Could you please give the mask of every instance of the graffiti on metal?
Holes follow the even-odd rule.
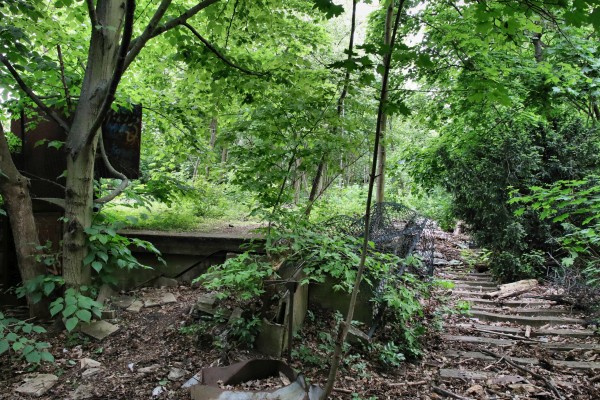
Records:
[[[141,143],[142,115],[142,105],[134,105],[131,109],[120,107],[117,111],[111,110],[108,115],[102,129],[104,144],[109,159],[117,171],[121,172],[131,179],[139,178],[140,147]],[[103,166],[97,169],[101,177],[111,177]]]

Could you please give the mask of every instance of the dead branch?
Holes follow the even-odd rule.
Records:
[[[442,388],[436,386],[432,386],[432,391],[443,396],[449,397],[454,399],[463,400],[473,400],[470,398],[464,397]]]
[[[96,29],[96,27],[98,24],[98,20],[94,3],[94,0],[86,0],[87,7],[91,25],[92,26],[92,30]]]
[[[481,349],[481,353],[482,352],[491,356],[499,359],[503,359],[506,363],[518,369],[531,375],[535,378],[542,380],[548,389],[552,391],[555,395],[559,399],[563,400],[564,398],[554,384],[550,380],[543,376],[535,372],[512,361],[511,357],[504,355],[501,356],[493,352],[486,349]]]

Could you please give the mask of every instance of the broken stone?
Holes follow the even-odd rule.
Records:
[[[204,294],[199,297],[195,305],[195,310],[209,314],[214,314],[214,308],[217,300],[217,296],[214,292],[210,294]]]
[[[80,361],[80,363],[81,369],[96,368],[100,367],[101,365],[101,363],[97,361],[90,358],[82,358]]]
[[[32,395],[36,397],[42,396],[56,384],[58,380],[58,376],[51,374],[38,374],[25,378],[25,383],[17,388],[15,391],[22,394]]]
[[[364,344],[368,343],[370,340],[369,336],[356,327],[352,325],[349,327],[348,334],[348,342],[352,344],[357,344],[361,343]]]
[[[104,304],[106,300],[110,299],[118,293],[112,288],[112,287],[107,284],[104,284],[100,287],[96,301],[100,303]]]
[[[126,308],[126,311],[131,312],[138,313],[144,305],[144,303],[143,302],[139,300],[136,300],[132,302],[130,306]]]
[[[93,388],[94,390],[94,385],[88,384],[83,384],[85,385],[80,385],[70,396],[70,400],[82,400],[89,399],[93,397],[94,397]]]
[[[508,386],[515,394],[530,394],[535,393],[538,389],[535,385],[531,384],[512,384]]]
[[[170,371],[167,378],[172,381],[177,381],[184,377],[184,376],[189,372],[182,369],[173,367]]]
[[[100,368],[89,368],[84,371],[81,376],[82,376],[83,379],[87,379],[101,372],[103,370]]]
[[[434,258],[433,264],[436,265],[447,265],[450,263],[446,260],[441,258]]]
[[[171,292],[167,292],[162,294],[159,296],[150,296],[144,299],[144,307],[154,307],[177,302],[176,298]]]
[[[175,279],[165,277],[161,276],[162,277],[157,278],[154,283],[153,286],[157,288],[166,287],[170,288],[179,286],[178,285],[178,281]]]
[[[180,387],[184,388],[189,388],[200,383],[200,373],[197,374],[193,376]]]
[[[137,371],[144,374],[153,373],[159,370],[160,369],[160,365],[156,364],[154,364],[147,367],[141,368]]]
[[[477,384],[472,386],[468,389],[467,389],[466,393],[472,395],[477,395],[482,397],[483,399],[485,396],[485,391],[482,386]]]
[[[462,262],[458,260],[450,260],[447,265],[452,266],[457,266],[462,265]]]
[[[81,327],[81,332],[98,340],[102,340],[113,333],[117,331],[119,327],[110,323],[100,320],[102,321],[95,321],[88,324],[83,324]]]
[[[102,319],[106,320],[109,319],[115,319],[117,318],[117,314],[116,310],[102,310]]]
[[[152,394],[153,397],[157,397],[165,391],[165,390],[163,386],[158,386],[153,389]]]
[[[243,311],[241,308],[237,307],[235,307],[231,314],[229,318],[228,323],[230,325],[234,323],[238,320],[242,318],[242,315]]]
[[[436,258],[441,259],[445,259],[444,255],[441,252],[435,251],[433,255],[435,259]]]
[[[132,305],[136,299],[134,298],[135,297],[122,295],[112,299],[112,304],[113,304],[122,309],[126,309]]]

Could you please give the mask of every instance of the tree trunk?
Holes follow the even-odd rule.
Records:
[[[93,198],[93,170],[97,143],[99,132],[91,132],[94,123],[101,111],[102,104],[107,96],[117,60],[117,53],[125,12],[125,0],[98,0],[96,11],[98,25],[93,27],[85,74],[80,97],[67,140],[67,149],[69,153],[67,160],[67,177],[65,199],[65,229],[63,239],[63,276],[68,287],[76,287],[89,283],[91,276],[90,266],[84,267],[83,260],[87,253],[85,229],[91,226]],[[85,142],[80,151],[75,152],[73,146]]]
[[[211,150],[211,152],[214,152],[216,140],[217,130],[217,118],[213,117],[211,120],[209,129],[210,133],[209,146]],[[210,166],[206,166],[205,172],[206,174],[206,178],[208,179],[210,175]]]
[[[33,214],[31,198],[29,193],[28,180],[19,173],[12,160],[7,141],[0,123],[0,171],[0,192],[4,200],[6,209],[10,222],[13,235],[19,271],[23,282],[33,279],[37,276],[46,274],[46,269],[44,265],[36,261],[36,248],[39,244],[39,238]],[[42,301],[34,304],[30,296],[26,296],[31,317],[49,317],[49,312],[46,301]]]
[[[383,113],[379,131],[378,134],[380,139],[377,150],[378,155],[377,160],[378,158],[376,177],[376,203],[381,203],[384,201],[385,185],[386,150],[385,143],[385,134],[387,123],[387,115]],[[391,42],[392,28],[392,20],[394,13],[394,2],[391,2],[387,9],[385,24],[384,45],[389,46]],[[385,104],[388,100],[387,87],[383,94],[384,97],[380,100]]]

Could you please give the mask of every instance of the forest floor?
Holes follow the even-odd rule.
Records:
[[[488,289],[489,275],[470,272],[460,258],[460,249],[465,247],[466,237],[438,232],[436,243],[439,265],[437,277],[456,281],[454,290],[441,290],[427,305],[427,323],[434,323],[433,312],[443,304],[447,306],[470,298],[470,315],[450,312],[442,317],[440,330],[434,330],[424,338],[424,352],[418,360],[403,363],[397,368],[384,367],[368,349],[354,349],[339,374],[333,397],[339,399],[554,399],[600,399],[600,363],[596,362],[600,352],[599,338],[575,319],[581,316],[551,302],[525,297],[551,293],[553,288],[542,286],[503,303],[481,299]],[[52,374],[59,378],[40,399],[190,399],[190,394],[182,385],[205,367],[264,357],[252,350],[220,349],[194,332],[192,307],[206,291],[202,288],[183,285],[169,288],[146,288],[126,294],[136,299],[145,300],[171,294],[174,301],[127,311],[118,308],[115,318],[108,321],[118,326],[118,330],[101,341],[76,333],[57,332],[49,338],[56,361],[33,371],[19,361],[10,362],[7,356],[0,357],[0,399],[28,399],[32,397],[15,391],[26,379],[38,374]],[[307,322],[294,343],[295,352],[291,365],[312,383],[323,386],[328,370],[326,354],[331,348],[335,319],[331,312],[314,308],[309,310]],[[273,389],[284,385],[284,379],[274,378],[262,383],[250,382],[241,389]],[[527,330],[523,321],[536,325]],[[534,320],[519,320],[524,316]]]

